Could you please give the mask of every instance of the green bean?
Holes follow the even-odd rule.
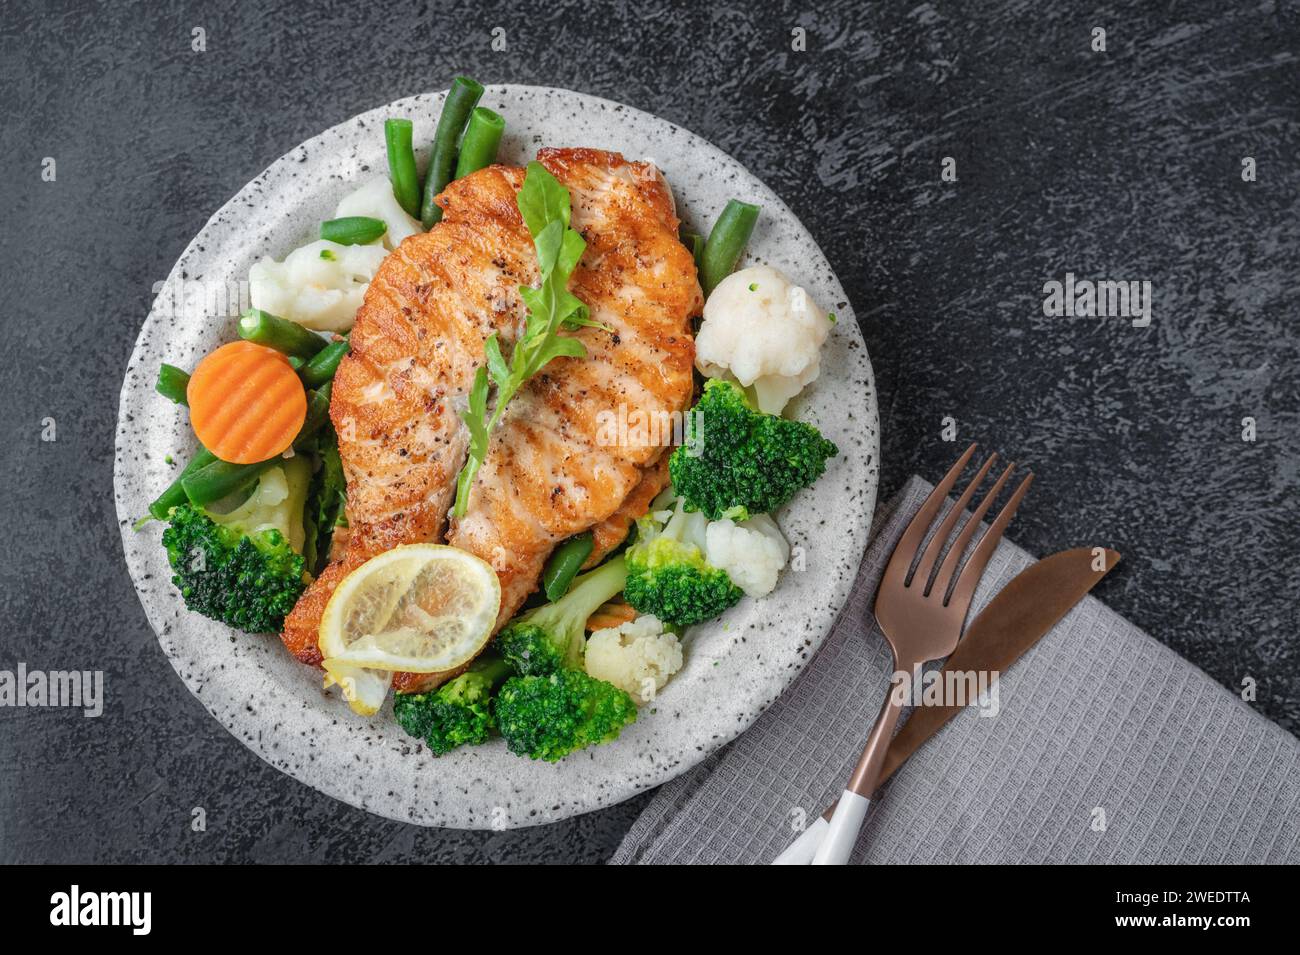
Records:
[[[264,461],[253,464],[238,464],[218,459],[182,478],[181,483],[185,496],[193,506],[202,507],[249,487],[263,471],[281,460],[278,455]]]
[[[698,269],[701,263],[705,242],[704,238],[699,233],[689,232],[682,235],[682,242],[692,253],[697,269]]]
[[[711,230],[702,254],[699,268],[701,284],[706,298],[723,279],[733,271],[752,233],[760,211],[758,206],[732,199],[728,203]]]
[[[187,391],[190,375],[178,367],[164,363],[160,365],[156,386],[156,391],[176,404],[188,406]]]
[[[327,340],[302,326],[258,309],[248,309],[239,319],[239,335],[245,340],[270,347],[286,355],[305,359],[313,356],[327,346]]]
[[[187,498],[182,483],[185,478],[217,460],[215,456],[205,448],[200,447],[198,451],[181,473],[157,499],[148,506],[149,513],[154,519],[165,520],[171,509],[186,502]]]
[[[387,225],[383,220],[364,216],[351,216],[325,221],[320,226],[320,239],[344,245],[363,245],[373,242],[383,236],[387,230]]]
[[[186,500],[196,506],[205,506],[249,487],[267,469],[283,459],[278,455],[264,461],[251,464],[238,464],[214,458],[204,465],[193,470],[188,467],[179,480]],[[330,383],[309,395],[306,419],[295,440],[295,446],[313,436],[328,420]]]
[[[411,120],[403,118],[393,118],[385,121],[385,137],[390,179],[394,196],[401,207],[414,219],[420,215],[420,193],[418,173],[412,144],[413,124]]]
[[[295,440],[295,449],[302,442],[311,438],[324,426],[329,419],[329,411],[332,389],[332,381],[326,381],[321,387],[309,393],[305,418],[299,433]]]
[[[552,554],[545,565],[542,578],[545,593],[549,601],[554,602],[562,598],[568,591],[573,580],[592,552],[594,545],[593,534],[589,531],[570,538],[560,545]]]
[[[330,343],[299,369],[299,373],[305,385],[310,388],[319,387],[332,380],[342,358],[348,352],[350,345],[348,338]]]
[[[472,112],[483,92],[483,87],[470,77],[458,76],[452,83],[436,128],[429,167],[426,173],[421,211],[421,218],[425,229],[429,229],[442,218],[442,210],[434,201],[452,179],[455,165],[455,160],[461,137]]]
[[[498,113],[484,107],[476,107],[471,115],[460,146],[454,177],[458,179],[492,164],[496,160],[499,144],[505,128],[505,121]]]

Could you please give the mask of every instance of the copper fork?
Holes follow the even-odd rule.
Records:
[[[875,617],[893,652],[894,672],[900,680],[910,681],[924,664],[948,656],[956,647],[978,582],[998,543],[1034,479],[1031,472],[1022,479],[963,565],[961,560],[980,523],[1015,470],[1015,462],[1005,468],[943,556],[945,543],[967,506],[999,456],[992,452],[927,542],[927,532],[978,445],[972,444],[943,478],[907,526],[888,563],[875,601]],[[904,684],[892,687],[869,735],[864,749],[813,858],[813,864],[845,864],[849,858],[879,779],[886,753],[905,702]]]

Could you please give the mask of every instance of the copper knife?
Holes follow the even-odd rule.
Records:
[[[1119,562],[1121,555],[1114,550],[1084,547],[1063,551],[1042,559],[1016,576],[991,600],[972,623],[957,648],[945,663],[942,671],[1003,673],[1040,639]],[[882,784],[964,706],[953,705],[916,707],[890,744],[880,779]]]
[[[1081,547],[1056,553],[1026,568],[996,594],[966,630],[966,634],[943,666],[943,671],[1003,673],[1060,621],[1122,558],[1118,552],[1104,548]],[[964,707],[961,705],[917,706],[890,744],[879,782],[884,783],[903,763]],[[777,860],[775,864],[803,864],[810,860],[834,807],[833,803]]]

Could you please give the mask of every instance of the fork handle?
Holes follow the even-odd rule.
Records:
[[[871,803],[870,799],[850,790],[845,790],[840,799],[813,856],[812,865],[847,865],[864,820]]]
[[[856,840],[880,777],[888,747],[903,709],[903,699],[897,692],[898,688],[891,685],[852,776],[831,817],[828,830],[817,849],[812,865],[841,865],[847,862]],[[914,673],[912,666],[902,669],[896,659],[895,672]]]

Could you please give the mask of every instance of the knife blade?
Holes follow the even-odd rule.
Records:
[[[946,661],[941,672],[1003,673],[1060,621],[1121,559],[1120,553],[1109,549],[1084,547],[1058,552],[1026,568],[995,595],[971,624],[957,648]],[[917,707],[890,743],[880,780],[881,785],[914,753],[965,706],[951,705]]]
[[[1122,558],[1118,551],[1097,547],[1082,547],[1055,553],[1026,568],[996,594],[968,627],[961,642],[942,667],[943,672],[996,672],[1001,675],[1061,620]],[[883,784],[901,765],[964,707],[960,705],[917,706],[889,746],[879,783]],[[776,860],[776,864],[806,864],[811,858],[835,808],[834,803]]]

